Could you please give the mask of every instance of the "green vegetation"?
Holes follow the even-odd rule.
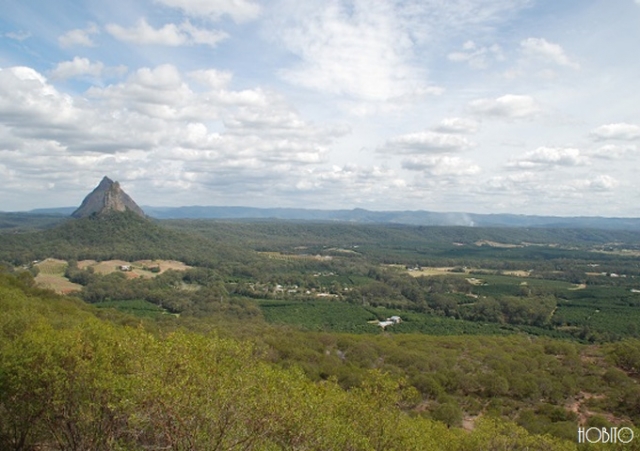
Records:
[[[633,232],[455,228],[266,222],[176,221],[159,223],[129,214],[112,214],[70,221],[43,231],[0,234],[1,277],[0,282],[0,449],[330,449],[574,449],[578,425],[640,425],[640,292],[639,234]],[[78,264],[78,260],[179,260],[193,267],[144,275],[122,271],[105,272]],[[53,276],[73,287],[77,300],[34,287]],[[402,322],[381,327],[377,322],[395,316]],[[63,293],[68,287],[53,284],[51,288]]]
[[[146,259],[176,259],[191,265],[210,266],[224,259],[232,259],[236,262],[246,261],[247,255],[242,249],[231,247],[223,243],[205,239],[195,235],[182,233],[167,229],[150,220],[143,218],[131,212],[126,212],[69,220],[53,228],[42,231],[33,231],[0,235],[0,260],[24,264],[50,257],[78,260],[92,259],[99,260],[121,259],[131,261]]]
[[[345,391],[332,381],[313,382],[295,368],[283,369],[267,361],[261,351],[250,343],[187,332],[177,332],[164,336],[98,319],[92,311],[72,301],[29,288],[4,275],[0,280],[0,301],[3,314],[0,327],[0,444],[3,449],[24,450],[37,448],[110,450],[115,449],[221,449],[272,450],[280,449],[433,450],[497,449],[505,445],[513,449],[575,449],[571,442],[530,434],[513,423],[487,419],[480,421],[472,434],[447,428],[444,423],[459,420],[459,413],[451,402],[437,410],[438,421],[406,413],[419,401],[415,391],[402,382],[377,371],[368,371],[358,387]]]
[[[136,316],[156,318],[159,315],[167,314],[168,312],[160,307],[147,301],[141,300],[128,300],[124,301],[105,301],[93,304],[96,308],[114,308],[120,311],[131,314]]]

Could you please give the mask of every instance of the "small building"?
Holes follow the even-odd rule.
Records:
[[[398,324],[402,322],[401,317],[397,316],[392,316],[383,321],[378,321],[377,324],[379,326],[383,329],[387,329],[385,328],[392,325]]]

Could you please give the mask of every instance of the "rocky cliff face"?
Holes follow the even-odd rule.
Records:
[[[118,182],[115,182],[105,176],[97,187],[85,198],[80,206],[71,216],[78,218],[94,215],[102,215],[106,213],[115,211],[122,212],[129,210],[143,217],[145,216],[143,210],[123,191]]]

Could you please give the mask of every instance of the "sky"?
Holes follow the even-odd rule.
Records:
[[[105,175],[118,182],[139,205],[166,206],[203,205],[329,209],[410,210],[541,215],[640,217],[640,57],[640,0],[109,0],[4,0],[0,20],[0,212],[78,205]]]

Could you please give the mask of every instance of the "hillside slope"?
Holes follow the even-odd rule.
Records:
[[[23,264],[49,257],[80,260],[87,259],[105,260],[117,258],[128,260],[153,259],[173,259],[200,266],[211,266],[223,260],[230,260],[241,262],[253,259],[252,253],[196,234],[168,229],[154,221],[142,217],[131,211],[111,212],[101,215],[69,220],[53,228],[41,231],[16,234],[4,234],[0,240],[0,260]]]

